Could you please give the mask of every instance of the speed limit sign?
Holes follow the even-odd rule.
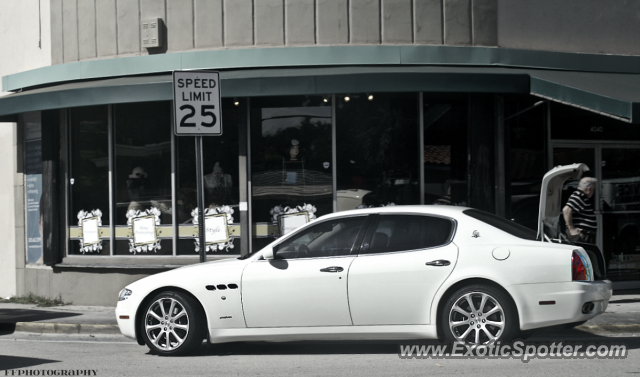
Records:
[[[222,134],[222,123],[220,107],[220,88],[219,73],[215,71],[195,70],[191,71],[173,71],[174,118],[174,131],[177,136],[218,136]]]

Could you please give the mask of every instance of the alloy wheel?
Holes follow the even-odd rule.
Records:
[[[505,329],[505,311],[497,300],[492,296],[483,292],[471,292],[463,295],[457,299],[451,308],[448,321],[450,330],[455,340],[466,344],[485,345],[493,343],[501,336]]]
[[[160,298],[150,305],[145,316],[145,330],[148,338],[154,346],[163,351],[170,351],[179,348],[185,341],[189,333],[190,326],[189,317],[185,308],[178,300],[171,298]]]

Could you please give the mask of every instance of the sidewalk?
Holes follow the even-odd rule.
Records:
[[[85,306],[66,306],[39,308],[34,305],[0,303],[0,331],[16,331],[36,333],[89,334],[120,334],[115,315],[115,307]],[[640,333],[640,291],[616,291],[613,296],[605,313],[576,328],[576,329],[596,334],[627,333]]]
[[[0,331],[16,331],[36,333],[88,334],[120,334],[115,315],[115,307],[91,306],[78,306],[72,305],[40,308],[35,305],[25,304],[0,303]]]

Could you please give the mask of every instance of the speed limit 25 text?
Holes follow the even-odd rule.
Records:
[[[216,81],[213,79],[201,79],[197,78],[193,79],[188,79],[181,78],[177,80],[178,84],[178,88],[195,89],[213,89],[216,85]],[[182,101],[210,101],[212,92],[210,91],[183,91],[182,94]]]

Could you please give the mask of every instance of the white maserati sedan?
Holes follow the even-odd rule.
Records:
[[[500,217],[471,208],[447,206],[396,206],[346,211],[323,216],[278,239],[263,249],[246,257],[197,264],[150,276],[129,285],[120,292],[116,315],[121,332],[160,355],[180,355],[190,353],[207,339],[211,342],[376,339],[442,339],[448,342],[486,344],[515,337],[520,331],[585,321],[605,311],[612,293],[610,280],[595,280],[590,258],[582,247],[539,240],[535,232]]]

